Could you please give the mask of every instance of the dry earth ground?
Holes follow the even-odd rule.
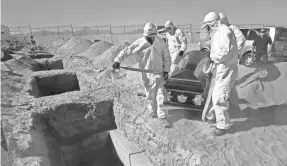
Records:
[[[124,78],[113,81],[107,77],[107,70],[102,71],[97,68],[111,66],[111,60],[125,44],[111,47],[100,55],[91,56],[83,58],[78,54],[86,51],[82,47],[77,47],[73,43],[82,43],[73,39],[65,46],[65,42],[57,41],[51,44],[50,48],[53,52],[60,53],[49,59],[34,60],[30,58],[21,57],[7,61],[1,63],[2,92],[1,96],[2,118],[5,128],[5,137],[8,141],[8,145],[14,165],[22,165],[31,166],[39,164],[48,165],[47,149],[45,142],[39,138],[37,123],[33,122],[35,115],[47,115],[54,111],[47,108],[56,108],[62,104],[84,103],[88,104],[97,103],[104,100],[113,101],[113,110],[118,130],[135,145],[144,150],[154,165],[168,165],[172,166],[193,165],[215,166],[224,165],[228,166],[233,165],[237,166],[275,165],[282,166],[287,165],[287,122],[285,118],[287,114],[287,88],[285,88],[287,77],[287,63],[282,63],[263,65],[259,65],[249,68],[240,65],[236,88],[233,92],[231,103],[231,116],[233,124],[230,133],[220,137],[213,137],[208,134],[211,129],[207,123],[200,121],[200,114],[194,112],[174,110],[170,110],[170,117],[174,126],[169,129],[164,128],[159,120],[150,118],[150,112],[146,109],[147,102],[145,98],[136,96],[134,92],[143,89],[140,74],[133,72],[124,72],[128,75]],[[43,66],[53,64],[59,68],[59,64],[54,62],[62,59],[63,70],[49,71],[52,76],[63,73],[76,73],[79,83],[80,90],[75,86],[75,91],[38,98],[37,88],[31,88],[33,83],[33,76],[50,75],[44,71],[36,72]],[[57,125],[61,133],[71,134],[72,130],[75,134],[80,131],[67,127],[74,124],[67,121],[66,125]],[[90,115],[89,111],[74,115],[73,110],[71,114],[86,123],[85,116]],[[77,58],[71,58],[70,48],[79,48],[73,51],[78,53]],[[136,58],[132,58],[125,63],[130,65],[134,64]],[[97,113],[107,114],[110,112],[105,110]],[[61,121],[73,120],[75,118],[71,117]],[[199,46],[195,45],[188,49],[195,49]],[[50,67],[42,67],[46,70]],[[83,126],[84,130],[89,126]],[[72,79],[75,77],[67,77]]]

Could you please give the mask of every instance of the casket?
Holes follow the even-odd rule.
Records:
[[[165,100],[163,104],[163,109],[185,109],[197,111],[202,111],[204,107],[205,101],[207,97],[209,86],[210,79],[207,78],[203,72],[208,68],[210,61],[208,53],[200,51],[189,51],[179,63],[176,67],[174,71],[171,73],[164,86],[167,92]]]

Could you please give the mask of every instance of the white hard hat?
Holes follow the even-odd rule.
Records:
[[[220,20],[220,18],[218,14],[214,12],[209,12],[204,18],[204,20],[202,24],[201,28],[205,28],[208,24],[212,23],[213,21]]]
[[[219,15],[221,21],[223,21],[223,22],[228,24],[228,20],[227,16],[222,13],[217,14]]]
[[[146,36],[153,34],[156,34],[157,32],[156,26],[155,25],[151,23],[147,23],[144,27],[143,31],[143,35]]]
[[[165,26],[165,28],[174,27],[174,26],[173,22],[169,20],[170,21],[166,21]]]

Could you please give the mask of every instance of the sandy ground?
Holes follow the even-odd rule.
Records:
[[[5,151],[1,146],[1,166],[11,166],[7,151]]]
[[[146,153],[155,165],[166,165],[175,166],[179,165],[230,166],[242,166],[271,165],[282,166],[287,165],[287,122],[285,118],[287,114],[287,88],[285,88],[287,77],[287,63],[276,63],[278,64],[256,65],[250,68],[240,65],[239,71],[239,75],[235,89],[232,94],[230,113],[233,125],[229,133],[220,137],[214,137],[209,135],[211,128],[210,124],[200,121],[201,114],[196,112],[173,110],[170,111],[170,118],[173,126],[169,129],[164,128],[158,119],[153,119],[149,118],[150,112],[146,109],[147,103],[146,99],[135,95],[134,92],[142,89],[141,79],[139,74],[134,72],[126,72],[127,77],[114,81],[113,89],[109,89],[111,93],[116,92],[117,96],[115,100],[114,112],[116,117],[117,125],[122,134],[139,147],[146,150]],[[2,117],[7,118],[15,116],[13,115],[31,111],[31,103],[27,103],[19,95],[26,94],[26,82],[32,72],[29,65],[33,64],[32,60],[10,60],[3,63],[1,67],[2,91],[1,106],[5,112],[2,112]],[[79,61],[81,68],[77,68],[77,72],[81,72],[87,80],[85,84],[85,91],[89,92],[92,87],[101,89],[107,87],[112,84],[111,80],[104,77],[104,72],[98,74],[84,61]],[[109,60],[105,63],[111,65],[111,60],[115,53],[109,53]],[[60,44],[63,51],[65,54],[67,46]],[[74,43],[71,44],[72,39],[68,44],[73,48],[77,48]],[[189,46],[189,50],[198,48],[197,45]],[[116,53],[120,49],[111,47]],[[6,159],[0,159],[3,166]],[[80,51],[74,50],[77,52],[84,51],[80,46]],[[18,108],[13,111],[13,107]]]
[[[213,127],[209,124],[201,121],[201,114],[185,110],[170,110],[170,117],[173,127],[165,130],[158,120],[150,118],[146,106],[146,100],[127,92],[121,95],[121,99],[117,101],[118,105],[115,110],[119,120],[124,122],[118,122],[121,131],[130,141],[134,142],[144,149],[149,149],[148,155],[155,165],[174,165],[195,164],[210,166],[224,165],[229,166],[271,165],[282,166],[287,165],[287,122],[285,118],[287,115],[287,91],[284,87],[287,79],[287,63],[276,63],[278,64],[256,65],[250,68],[240,65],[239,70],[239,75],[235,89],[232,94],[230,114],[233,125],[230,130],[226,135],[219,137],[210,136]],[[131,78],[126,78],[122,86],[128,85],[133,92],[137,88],[134,74],[129,73]],[[131,120],[126,120],[123,116],[128,116]]]

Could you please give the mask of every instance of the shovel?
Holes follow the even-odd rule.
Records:
[[[139,69],[139,68],[123,67],[119,67],[126,70],[138,72],[145,73],[157,74],[162,75],[162,73],[160,72],[155,72],[151,70]],[[118,79],[122,78],[126,76],[126,73],[121,75],[119,73],[119,69],[112,69],[109,71],[107,72],[111,74],[111,78]]]

